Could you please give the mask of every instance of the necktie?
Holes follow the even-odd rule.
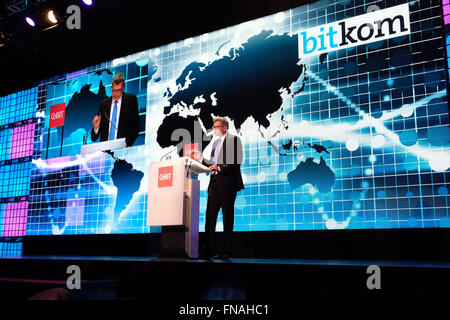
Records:
[[[222,139],[219,139],[215,149],[214,157],[213,162],[214,165],[217,165],[217,162],[220,151],[220,148],[222,143]],[[210,174],[218,174],[216,173],[218,172],[214,171]]]
[[[113,111],[111,119],[110,132],[109,136],[109,140],[114,140],[115,138],[116,127],[117,109],[117,101],[115,101],[114,104]]]

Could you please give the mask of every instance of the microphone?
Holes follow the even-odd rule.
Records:
[[[162,156],[159,161],[162,161],[162,159],[171,153],[177,150],[176,146],[175,149],[174,149],[167,153]]]
[[[186,157],[185,162],[186,179],[187,178],[192,174],[192,170],[191,163]]]
[[[108,121],[116,130],[117,134],[119,133],[119,129],[114,125],[116,124],[112,122],[107,115],[105,111],[103,111],[103,113],[105,117]]]

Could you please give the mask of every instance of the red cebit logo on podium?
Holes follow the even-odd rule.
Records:
[[[170,167],[159,167],[158,170],[158,188],[163,187],[168,187],[173,185],[173,166],[168,166]]]
[[[62,126],[64,125],[65,115],[65,103],[61,103],[61,104],[54,105],[50,107],[50,115],[49,128],[57,127]]]

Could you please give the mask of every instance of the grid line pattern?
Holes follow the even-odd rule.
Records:
[[[28,90],[18,92],[4,97],[0,97],[0,125],[18,122],[19,121],[29,119],[35,117],[36,112],[36,108],[37,92],[38,94],[37,86]]]
[[[15,240],[16,241],[0,241],[0,258],[11,257],[17,257],[22,255],[23,242],[19,241]]]
[[[1,209],[0,214],[0,236],[5,237],[20,237],[25,235],[27,218],[28,202],[26,199],[29,193],[31,166],[31,161],[34,151],[34,144],[36,129],[36,112],[38,100],[38,87],[23,91],[0,98],[0,205]],[[2,242],[3,248],[2,253],[10,254],[20,252],[21,248],[21,243]]]

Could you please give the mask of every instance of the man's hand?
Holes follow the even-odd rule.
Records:
[[[93,122],[93,126],[96,131],[99,127],[101,119],[101,116],[97,115],[94,118],[92,124]]]
[[[211,165],[209,168],[210,171],[215,171],[219,172],[220,170],[218,166],[216,165]]]

